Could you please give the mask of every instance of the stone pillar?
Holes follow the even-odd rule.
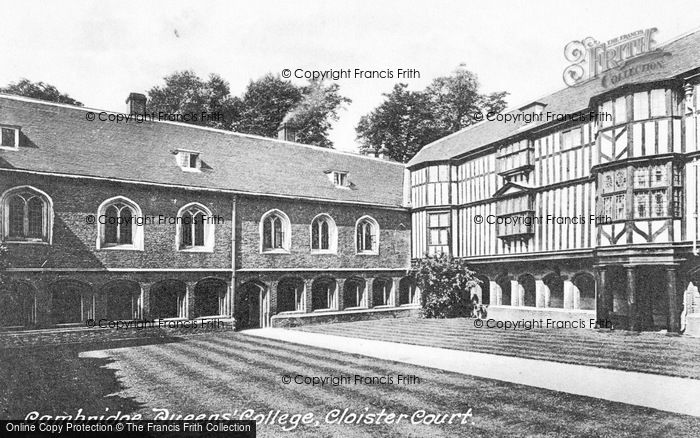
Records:
[[[227,290],[223,300],[222,313],[224,315],[232,317],[234,316],[234,306],[235,286],[234,288],[235,283],[232,278],[226,281],[227,285]]]
[[[179,309],[178,316],[190,319],[194,318],[195,301],[196,299],[195,294],[195,290],[196,282],[189,281],[185,283],[186,285],[186,291],[183,306]]]
[[[313,279],[304,279],[304,312],[308,313],[312,312],[312,293]]]
[[[521,287],[520,283],[516,280],[511,280],[511,299],[510,306],[520,306],[524,299],[524,288],[521,292]]]
[[[498,283],[494,281],[489,281],[490,297],[490,301],[491,305],[502,305],[502,291]]]
[[[392,287],[390,295],[390,300],[389,305],[395,308],[398,304],[399,285],[400,283],[401,277],[393,277],[392,280]]]
[[[564,309],[574,309],[574,286],[572,282],[568,279],[563,281],[564,304],[563,305]]]
[[[609,287],[606,283],[607,281],[607,271],[605,267],[600,267],[595,270],[596,284],[596,315],[597,323],[600,324],[610,320],[611,315],[608,311],[608,301],[607,297],[610,292]]]
[[[337,304],[336,309],[340,311],[344,310],[344,291],[345,293],[344,287],[346,279],[336,279],[336,296]]]
[[[639,331],[640,329],[638,314],[638,300],[636,288],[637,288],[636,281],[635,268],[632,266],[626,266],[627,280],[627,290],[628,316],[629,322],[628,329],[634,331]]]
[[[142,290],[141,297],[141,306],[140,313],[142,319],[150,319],[151,317],[150,301],[151,289],[154,283],[152,282],[142,282],[141,285]]]
[[[267,282],[269,294],[269,312],[270,316],[277,314],[278,304],[278,287],[279,281],[276,280]]]
[[[375,279],[373,278],[368,278],[366,284],[367,289],[366,290],[366,294],[367,308],[372,308],[374,305],[373,287]]]
[[[666,284],[668,304],[668,312],[667,329],[669,333],[679,333],[681,324],[677,288],[677,271],[675,266],[670,266],[666,268],[666,277],[667,281]]]
[[[546,297],[548,288],[547,287],[542,280],[536,280],[535,285],[536,283],[536,307],[541,308],[546,307]]]

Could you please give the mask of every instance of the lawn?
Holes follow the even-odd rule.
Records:
[[[700,379],[700,339],[649,332],[637,333],[621,331],[577,329],[500,330],[474,327],[474,319],[461,318],[449,319],[398,318],[367,321],[298,327],[298,330],[343,336],[420,345],[552,361],[689,378]]]
[[[260,426],[258,436],[391,437],[422,436],[503,436],[545,435],[570,436],[700,436],[700,419],[617,403],[358,356],[252,337],[244,333],[222,332],[180,338],[128,341],[144,345],[101,345],[97,347],[121,347],[115,349],[78,354],[83,350],[95,350],[94,344],[76,344],[57,347],[7,348],[0,350],[1,378],[0,414],[5,418],[16,418],[33,409],[44,414],[71,413],[81,407],[93,415],[103,414],[105,409],[142,414],[146,418],[153,418],[154,409],[167,409],[172,414],[223,414],[250,409],[260,414],[278,410],[288,414],[312,413],[319,423],[299,427],[284,433],[279,425]],[[324,419],[330,411],[347,409],[356,413],[386,411],[410,416],[417,411],[444,414],[471,412],[472,416],[466,424],[414,425],[408,419],[395,424],[326,424]],[[412,385],[384,384],[355,384],[315,386],[283,383],[282,376],[336,377],[342,375],[373,377],[391,376],[416,375],[422,382]]]

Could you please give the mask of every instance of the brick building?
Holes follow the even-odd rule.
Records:
[[[403,202],[404,165],[300,144],[175,123],[148,121],[102,121],[109,113],[11,96],[0,96],[0,203],[2,236],[9,250],[11,284],[0,296],[0,324],[5,327],[40,327],[82,323],[89,319],[237,317],[239,327],[298,324],[308,320],[333,320],[340,312],[352,318],[370,318],[415,312],[416,290],[405,276],[410,262],[410,215]],[[133,93],[127,101],[130,113],[142,113],[145,97]],[[287,126],[279,136],[289,138]]]

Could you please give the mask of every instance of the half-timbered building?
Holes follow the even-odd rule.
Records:
[[[700,331],[692,313],[700,311],[698,289],[700,274],[698,209],[700,172],[700,32],[678,38],[650,55],[639,57],[588,81],[541,98],[521,108],[501,114],[486,115],[486,120],[424,147],[409,163],[412,218],[412,258],[428,253],[445,252],[472,262],[482,281],[477,293],[482,303],[490,304],[490,315],[505,318],[597,319],[633,329],[659,329]]]

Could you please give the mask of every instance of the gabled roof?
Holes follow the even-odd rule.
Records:
[[[121,123],[85,120],[89,113],[99,114],[100,110],[76,107],[14,96],[0,95],[0,124],[20,126],[22,135],[19,150],[0,150],[0,168],[181,186],[195,188],[357,203],[401,208],[403,200],[403,164],[312,146],[178,123],[165,122]],[[194,150],[199,152],[202,163],[202,172],[183,172],[176,162],[173,150]],[[345,169],[353,186],[351,190],[335,188],[324,172],[328,169]]]
[[[664,67],[638,74],[617,83],[615,87],[606,88],[599,77],[578,85],[560,90],[546,97],[538,98],[537,102],[547,105],[543,111],[558,114],[572,114],[589,108],[591,98],[625,85],[653,82],[672,78],[700,67],[700,31],[696,31],[659,47],[672,55],[664,57]],[[524,122],[508,123],[500,121],[486,121],[468,127],[425,146],[418,152],[408,164],[409,167],[432,161],[443,161],[481,148],[546,124],[546,121],[531,123],[528,128],[522,129]],[[622,69],[628,68],[636,62],[643,62],[643,56],[628,62]],[[505,112],[514,114],[520,111],[515,109]]]

